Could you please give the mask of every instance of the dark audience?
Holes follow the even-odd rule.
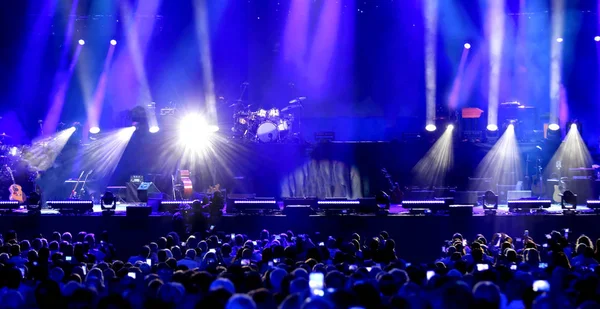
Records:
[[[8,231],[0,244],[0,308],[118,308],[256,308],[260,309],[339,308],[600,308],[600,281],[597,275],[600,239],[594,242],[583,234],[572,243],[564,231],[552,231],[542,243],[538,243],[527,234],[515,239],[502,232],[492,235],[490,242],[482,235],[476,235],[472,242],[458,232],[443,244],[444,255],[431,263],[407,262],[400,258],[402,250],[385,230],[374,237],[359,234],[330,236],[295,235],[291,230],[280,234],[264,230],[257,232],[258,240],[244,234],[224,234],[210,231],[207,238],[203,234],[181,235],[173,232],[140,248],[137,255],[123,259],[110,243],[97,239],[93,233],[80,232],[76,234],[54,232],[48,240],[41,236],[30,241],[19,239],[16,231]],[[99,239],[108,239],[105,232]]]

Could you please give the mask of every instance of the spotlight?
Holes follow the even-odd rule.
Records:
[[[157,126],[152,126],[149,128],[149,132],[152,133],[156,133],[161,129]]]
[[[93,134],[98,134],[100,132],[100,128],[95,126],[93,128],[92,126],[89,130],[90,133]]]
[[[576,123],[572,123],[570,126],[570,130],[577,130],[577,124]]]
[[[82,39],[81,38],[78,42],[78,44],[82,46],[85,45],[85,41]]]
[[[469,43],[465,43],[464,46],[465,49],[470,49],[471,48],[471,44]]]
[[[561,37],[560,37],[555,40],[559,43],[562,43],[563,42],[563,38]]]
[[[561,207],[564,209],[575,209],[577,204],[577,195],[572,192],[573,191],[567,190],[561,195]]]
[[[116,208],[116,202],[117,200],[112,192],[108,191],[102,195],[101,201],[100,199],[101,204],[101,208],[103,212],[111,213],[112,211],[113,213]]]
[[[114,46],[117,44],[117,41],[113,39],[111,41],[110,39],[110,44]]]
[[[435,131],[437,128],[434,124],[430,124],[425,127],[426,131],[431,132]]]
[[[491,124],[487,125],[487,130],[493,132],[497,131],[498,130],[498,126],[495,124]]]
[[[448,126],[447,124],[447,130],[453,130],[454,129],[454,125],[453,124],[449,124]]]
[[[25,203],[29,214],[35,215],[40,214],[41,206],[41,197],[37,192],[33,192],[28,195],[26,200]]]
[[[219,130],[219,127],[214,125],[208,125],[205,120],[201,115],[196,114],[192,114],[183,118],[181,122],[179,128],[179,139],[182,144],[195,148],[203,148],[208,145],[213,134]]]
[[[483,206],[485,210],[493,209],[497,209],[498,207],[498,196],[492,191],[486,191],[483,197]]]
[[[548,128],[549,130],[556,131],[560,129],[560,126],[558,124],[554,123],[553,123],[549,125]]]
[[[600,36],[595,36],[594,39],[595,40],[593,41],[600,42]]]

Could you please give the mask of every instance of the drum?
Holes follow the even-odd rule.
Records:
[[[261,109],[259,110],[255,113],[257,117],[262,118],[266,118],[267,116],[267,112],[268,114],[267,110]]]
[[[268,142],[274,142],[278,141],[279,137],[279,132],[277,127],[276,124],[267,121],[259,125],[256,135],[259,141],[267,143]]]
[[[280,115],[280,113],[279,109],[275,108],[273,108],[268,111],[268,118],[272,120],[274,119],[278,119]]]

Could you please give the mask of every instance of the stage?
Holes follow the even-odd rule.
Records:
[[[599,217],[585,207],[578,207],[579,215],[562,215],[559,205],[554,205],[543,214],[511,214],[505,205],[500,205],[496,216],[485,216],[481,207],[475,207],[473,217],[458,217],[446,215],[414,215],[397,205],[392,205],[389,216],[365,215],[312,215],[307,217],[279,215],[253,215],[227,214],[206,223],[215,226],[216,233],[246,233],[251,237],[257,237],[262,229],[267,229],[272,232],[282,232],[290,230],[297,234],[310,234],[316,244],[330,235],[347,236],[354,232],[360,233],[362,237],[370,237],[382,230],[389,232],[396,241],[396,249],[400,257],[410,261],[430,261],[440,256],[440,247],[443,241],[451,237],[452,233],[460,232],[469,240],[479,233],[490,239],[495,232],[504,232],[517,237],[527,230],[534,239],[541,245],[545,239],[544,235],[553,230],[570,228],[573,235],[587,234],[591,236],[596,235]],[[47,237],[54,231],[69,231],[73,233],[84,231],[99,235],[105,230],[109,232],[109,240],[117,247],[119,257],[124,258],[137,254],[138,249],[143,245],[182,227],[181,221],[174,220],[173,215],[154,213],[148,217],[130,217],[125,215],[125,205],[118,205],[115,214],[111,216],[102,216],[100,207],[96,204],[93,214],[81,215],[58,215],[55,210],[44,209],[40,216],[30,216],[23,213],[3,214],[0,218],[0,225],[3,233],[11,229],[16,230],[21,238],[36,238],[41,234]]]

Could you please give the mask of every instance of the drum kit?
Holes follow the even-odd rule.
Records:
[[[281,109],[276,108],[266,109],[259,109],[255,111],[250,110],[251,105],[247,105],[239,101],[229,107],[235,108],[233,116],[234,120],[234,124],[232,128],[233,138],[240,139],[251,142],[266,143],[278,143],[298,141],[300,137],[300,118],[303,107],[303,103],[307,97],[300,97],[291,100],[287,106]]]

